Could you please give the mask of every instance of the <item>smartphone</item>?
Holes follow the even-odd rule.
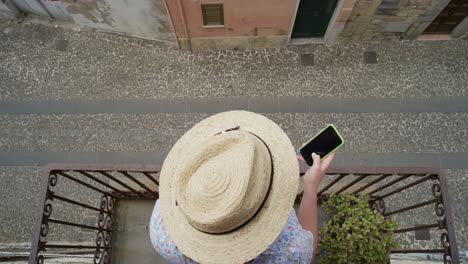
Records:
[[[312,153],[314,152],[320,156],[322,160],[331,154],[344,144],[344,140],[334,125],[330,124],[323,129],[311,139],[300,148],[299,151],[306,162],[309,166],[313,166],[313,160],[311,157]]]

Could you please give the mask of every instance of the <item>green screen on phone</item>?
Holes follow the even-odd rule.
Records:
[[[313,166],[313,161],[311,157],[312,153],[314,152],[322,158],[326,157],[343,144],[343,140],[336,129],[331,125],[329,125],[302,147],[301,146],[300,152],[306,162],[309,166]]]

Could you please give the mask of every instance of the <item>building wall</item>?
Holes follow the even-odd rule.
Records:
[[[236,1],[222,0],[172,0],[167,2],[170,15],[182,49],[200,50],[207,49],[240,48],[283,46],[288,43],[298,3],[298,0],[240,0]],[[224,6],[224,27],[218,28],[204,27],[203,24],[201,9],[201,4],[208,4],[210,3],[222,3]]]
[[[0,20],[12,20],[16,18],[19,14],[17,8],[16,10],[15,6],[10,3],[2,0],[0,0]]]
[[[5,4],[1,1],[0,2],[0,20],[7,20],[14,19],[15,17],[13,14]]]
[[[299,0],[239,0],[235,1],[225,0],[131,0],[63,0],[59,1],[43,0],[55,4],[62,3],[74,22],[80,25],[108,30],[145,38],[171,42],[175,42],[175,34],[182,50],[241,49],[246,48],[287,46],[289,42]],[[325,42],[373,41],[411,39],[416,39],[432,21],[444,8],[450,0],[401,0],[397,9],[379,9],[382,0],[339,0],[337,8],[324,38]],[[224,27],[204,27],[201,12],[201,4],[224,3]],[[4,3],[39,0],[0,0],[0,18],[15,18]],[[468,38],[468,19],[464,19],[451,38]]]
[[[338,37],[339,41],[366,41],[414,39],[418,37],[447,4],[450,0],[400,0],[399,8],[395,9],[380,9],[378,8],[382,0],[358,0],[355,4],[352,12],[342,31]]]
[[[457,26],[452,32],[451,35],[452,38],[455,38],[468,39],[468,17],[464,17],[466,18],[459,24]]]
[[[130,1],[126,0],[62,0],[68,12],[75,22],[80,25],[114,31],[140,37],[166,41],[175,42],[174,36],[166,10],[164,0],[134,0]]]

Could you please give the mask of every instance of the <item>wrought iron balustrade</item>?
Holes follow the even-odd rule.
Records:
[[[160,166],[100,165],[87,165],[55,164],[47,167],[43,176],[43,184],[40,188],[41,195],[29,259],[29,264],[46,263],[56,253],[79,256],[85,254],[92,254],[92,259],[87,259],[92,263],[112,263],[112,244],[116,202],[123,199],[152,200],[158,199],[158,191]],[[332,193],[370,194],[372,198],[372,206],[385,217],[389,217],[398,222],[401,227],[394,236],[409,234],[419,230],[436,230],[440,237],[432,237],[431,248],[406,248],[393,249],[391,253],[414,253],[441,254],[444,263],[459,264],[459,259],[452,215],[445,176],[441,170],[422,168],[342,168],[329,170],[319,191],[319,200],[323,201]],[[78,229],[91,231],[92,240],[80,243],[54,242],[53,233],[71,229]],[[404,216],[412,216],[416,210],[433,207],[422,217],[428,221],[433,221],[422,225],[410,226]],[[87,215],[94,214],[97,220],[95,224],[84,222],[78,217],[84,215],[77,212],[83,212]],[[299,193],[296,202],[300,201],[303,194]]]

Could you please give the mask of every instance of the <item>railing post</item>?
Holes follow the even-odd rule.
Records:
[[[445,174],[441,170],[438,175],[440,186],[441,195],[443,206],[445,211],[443,216],[446,222],[446,229],[448,233],[443,233],[441,237],[441,241],[442,245],[445,250],[444,255],[444,264],[459,264],[460,262],[458,250],[458,246],[456,241],[453,218],[448,191],[448,186],[446,180]],[[448,257],[450,257],[450,263]]]
[[[58,180],[57,175],[48,168],[46,168],[44,172],[40,190],[47,190],[40,195],[37,210],[37,214],[36,219],[38,219],[35,226],[34,231],[32,238],[31,249],[28,264],[44,263],[44,259],[42,255],[38,255],[39,251],[43,250],[45,242],[41,241],[41,239],[47,236],[49,229],[47,218],[51,215],[52,211],[52,206],[47,206],[47,202],[49,199],[49,194],[50,190],[49,186],[55,186]]]

